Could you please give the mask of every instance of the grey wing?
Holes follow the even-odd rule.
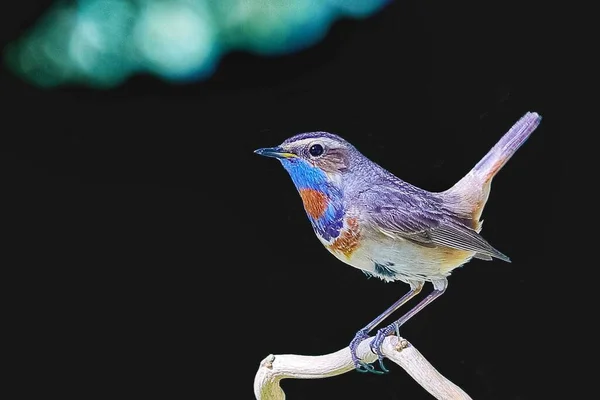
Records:
[[[374,186],[363,192],[360,200],[366,212],[365,218],[372,228],[390,237],[399,237],[427,247],[443,246],[462,250],[475,252],[475,257],[486,260],[496,257],[505,261],[511,261],[508,257],[494,248],[474,230],[461,223],[458,217],[445,208],[442,200],[434,194],[406,184],[407,185],[391,188],[387,186]]]

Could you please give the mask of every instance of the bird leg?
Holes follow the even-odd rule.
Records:
[[[396,321],[388,326],[379,330],[378,331],[371,345],[371,349],[378,357],[380,367],[383,372],[388,372],[388,371],[383,364],[383,359],[384,357],[381,351],[381,347],[385,338],[394,332],[399,336],[399,327],[405,323],[429,304],[444,293],[447,287],[447,281],[447,280],[434,281],[434,291],[431,293],[419,303]],[[374,368],[371,372],[375,372]]]
[[[370,372],[378,374],[384,373],[374,369],[372,366],[362,361],[357,357],[356,353],[358,345],[365,339],[369,337],[369,332],[380,323],[407,302],[422,291],[423,283],[419,282],[417,283],[411,284],[411,290],[408,292],[386,310],[357,333],[349,345],[353,362],[357,371],[362,372]]]

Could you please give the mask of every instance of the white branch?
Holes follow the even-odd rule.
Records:
[[[287,378],[304,379],[313,379],[324,378],[342,374],[354,369],[349,348],[346,347],[334,353],[319,356],[283,355],[270,355],[262,361],[255,377],[254,390],[257,400],[285,400],[285,394],[280,386],[280,381]],[[423,355],[406,340],[395,336],[388,336],[382,346],[382,352],[390,360],[402,367],[412,378],[437,399],[451,399],[470,400],[471,398],[461,389],[442,375],[425,359]],[[364,340],[357,349],[357,354],[360,359],[368,363],[375,361],[376,357],[371,351],[369,345],[373,337]]]

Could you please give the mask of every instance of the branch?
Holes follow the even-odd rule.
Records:
[[[287,378],[302,379],[312,379],[325,378],[342,374],[354,370],[349,348],[346,347],[334,353],[318,356],[286,355],[270,355],[262,361],[255,377],[254,386],[254,392],[257,400],[285,400],[285,394],[280,386],[280,381]],[[390,336],[385,339],[382,348],[383,354],[390,360],[402,367],[412,378],[437,399],[449,399],[472,400],[469,396],[457,386],[439,373],[424,357],[421,353],[406,340],[395,336]],[[378,357],[369,350],[373,337],[363,340],[357,350],[357,354],[360,359],[368,363],[375,361]]]

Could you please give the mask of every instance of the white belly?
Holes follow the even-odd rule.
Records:
[[[328,248],[332,254],[345,263],[362,270],[368,275],[373,275],[387,282],[398,280],[408,283],[412,282],[435,281],[450,275],[451,271],[470,260],[475,253],[443,247],[425,247],[406,240],[393,238],[383,235],[378,235],[374,238],[361,238],[360,244],[352,254],[347,255]]]

